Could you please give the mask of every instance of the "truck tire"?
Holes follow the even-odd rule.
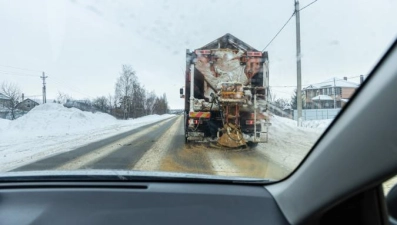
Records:
[[[248,141],[247,144],[248,147],[253,148],[257,147],[258,143],[256,142],[254,142]]]

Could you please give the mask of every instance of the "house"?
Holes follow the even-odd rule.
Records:
[[[3,94],[1,92],[0,95],[0,118],[1,118],[5,119],[9,113],[8,106],[10,103],[10,98],[9,98]]]
[[[5,95],[1,93],[0,94],[0,109],[2,109],[7,108],[7,107],[10,103],[10,98]]]
[[[347,81],[346,76],[342,79],[336,77],[329,79],[322,82],[309,85],[302,90],[302,94],[304,99],[304,108],[309,109],[314,109],[341,108],[347,103],[353,94],[359,86],[359,84],[353,82]],[[336,104],[336,107],[333,105]]]
[[[26,99],[25,99],[21,102],[16,105],[16,109],[18,110],[25,111],[25,112],[29,111],[36,106],[40,104],[28,98]]]

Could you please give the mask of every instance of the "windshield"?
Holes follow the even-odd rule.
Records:
[[[14,172],[25,174],[79,174],[91,172],[98,174],[123,174],[168,177],[209,177],[222,179],[279,180],[289,175],[300,163],[333,120],[344,108],[397,35],[397,1],[312,0],[290,1],[225,1],[221,0],[187,1],[166,0],[158,1],[65,0],[55,1],[3,1],[0,7],[0,25],[3,29],[0,42],[0,172],[4,177]]]

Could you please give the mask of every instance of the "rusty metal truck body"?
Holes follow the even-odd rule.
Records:
[[[187,142],[216,142],[220,145],[227,147],[236,147],[255,144],[268,141],[268,132],[269,118],[267,114],[268,106],[269,81],[268,54],[255,49],[230,34],[227,34],[210,43],[193,51],[186,50],[186,63],[185,86],[180,92],[185,101],[184,116],[185,138]]]

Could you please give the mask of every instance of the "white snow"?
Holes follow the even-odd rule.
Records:
[[[84,112],[74,108],[67,108],[55,103],[47,103],[36,107],[27,114],[13,121],[0,119],[0,171],[6,171],[41,159],[56,154],[71,150],[86,144],[93,142],[121,133],[158,121],[169,118],[175,115],[152,115],[130,120],[118,120],[108,114],[102,113],[98,113]]]
[[[9,123],[10,123],[10,120],[0,118],[0,133],[7,128]]]
[[[172,117],[175,115],[153,115],[131,120],[118,120],[107,114],[99,113],[83,112],[77,109],[71,108],[66,108],[61,105],[53,103],[49,103],[35,107],[28,114],[13,121],[0,119],[0,171],[8,171],[18,167],[53,155],[72,150],[81,146],[158,121]],[[291,171],[296,168],[332,120],[303,121],[302,127],[297,127],[296,121],[278,116],[272,116],[271,119],[272,126],[269,127],[269,143],[260,144],[256,149],[266,157],[287,171]]]
[[[303,121],[302,127],[298,127],[296,121],[289,119],[273,115],[270,120],[272,125],[269,128],[269,139],[268,143],[261,144],[256,148],[270,160],[278,165],[289,173],[295,169],[307,154],[332,120]]]
[[[359,84],[345,80],[340,78],[335,77],[326,80],[319,83],[316,83],[309,85],[303,89],[315,89],[329,87],[350,87],[355,88],[359,87]]]
[[[330,124],[333,120],[334,119],[325,119],[323,120],[313,120],[303,121],[302,126],[302,127],[311,128],[319,128],[318,132],[319,130],[321,133],[323,129],[324,131]]]
[[[313,96],[312,100],[332,100],[334,99],[327,95],[319,95],[314,97]]]

